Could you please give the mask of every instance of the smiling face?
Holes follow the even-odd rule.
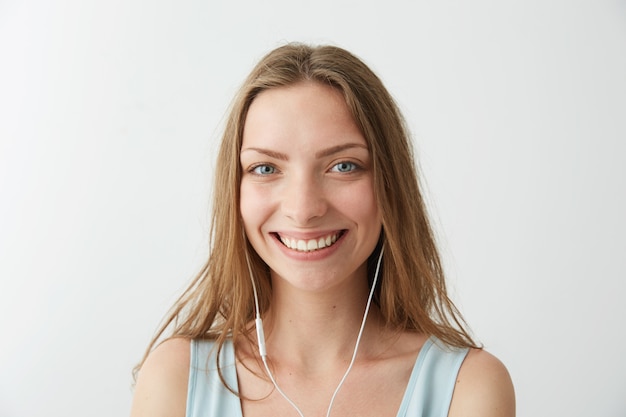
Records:
[[[342,95],[334,88],[311,82],[302,82],[291,86],[271,89],[259,94],[251,104],[245,122],[240,160],[242,169],[240,209],[247,237],[258,254],[270,267],[274,284],[278,281],[306,290],[324,290],[356,280],[366,284],[366,261],[376,246],[381,230],[381,215],[375,200],[371,156],[364,138],[354,121]]]

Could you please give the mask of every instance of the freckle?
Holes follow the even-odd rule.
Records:
[[[333,305],[333,309],[337,308],[336,307],[336,305]]]

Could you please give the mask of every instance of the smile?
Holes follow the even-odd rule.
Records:
[[[343,235],[344,231],[340,231],[314,239],[306,240],[291,238],[277,234],[278,239],[288,248],[301,252],[311,252],[332,246],[339,238]]]

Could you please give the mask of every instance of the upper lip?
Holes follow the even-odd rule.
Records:
[[[301,240],[308,240],[317,239],[331,235],[340,233],[346,230],[344,229],[334,229],[330,230],[312,232],[282,231],[276,231],[271,233],[281,236],[279,237]]]

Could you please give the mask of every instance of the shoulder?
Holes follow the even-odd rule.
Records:
[[[515,417],[515,396],[511,378],[505,366],[493,355],[481,349],[471,349],[463,362],[458,375],[448,417]]]
[[[141,368],[137,380],[131,412],[131,417],[185,416],[190,357],[190,340],[185,338],[172,338],[165,341],[158,346],[149,354]]]

